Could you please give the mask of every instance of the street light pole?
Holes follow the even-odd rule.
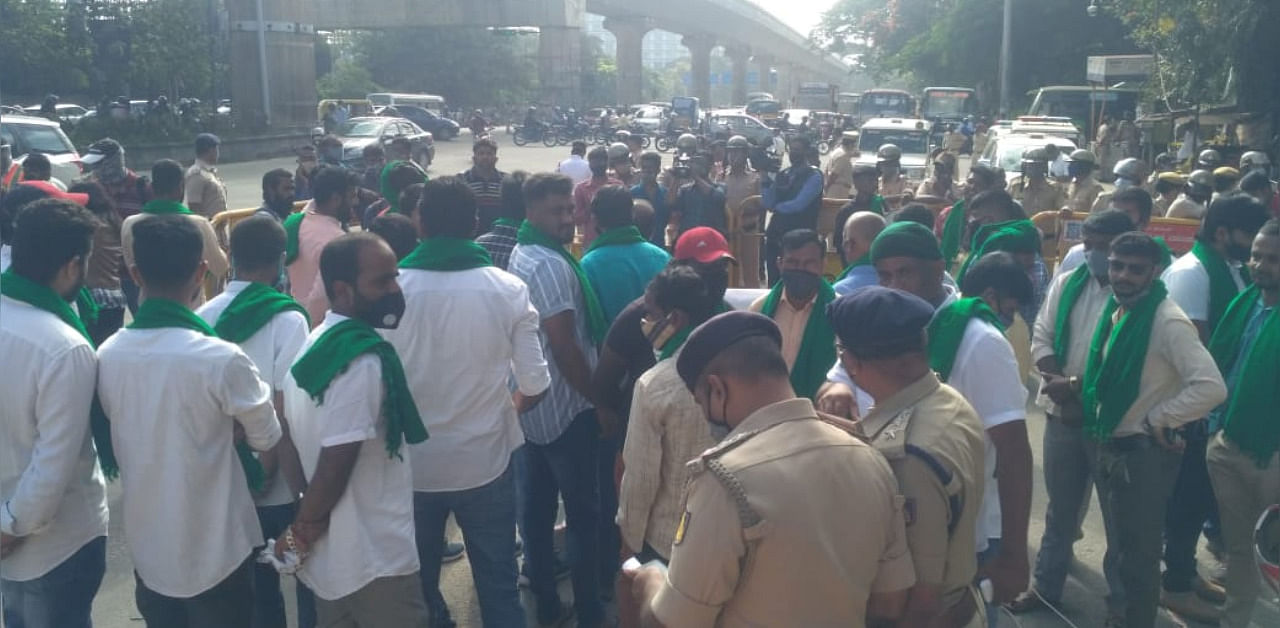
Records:
[[[1010,110],[1010,61],[1012,5],[1013,0],[1003,0],[1003,11],[1000,62],[1000,93],[999,114],[1001,118],[1007,118]]]

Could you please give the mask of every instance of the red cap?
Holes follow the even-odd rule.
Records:
[[[26,180],[21,182],[22,185],[30,186],[38,189],[45,193],[52,198],[70,201],[81,206],[86,206],[89,200],[89,195],[86,193],[71,193],[63,191],[48,181],[40,180]]]
[[[701,263],[710,263],[725,258],[736,261],[730,253],[728,243],[722,234],[713,228],[709,227],[697,227],[688,230],[679,237],[675,245],[674,256],[675,260],[691,260]]]

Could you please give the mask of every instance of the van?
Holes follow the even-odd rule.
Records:
[[[920,119],[902,118],[873,118],[864,123],[859,132],[858,153],[855,164],[875,165],[877,161],[877,151],[885,144],[895,144],[902,152],[900,163],[903,176],[912,181],[920,181],[924,179],[928,156],[931,148],[929,139],[930,127],[928,121]]]
[[[1034,98],[1027,115],[1034,116],[1049,116],[1069,118],[1077,127],[1087,129],[1090,136],[1100,123],[1103,114],[1116,120],[1126,114],[1135,114],[1138,104],[1140,93],[1139,88],[1099,88],[1091,86],[1045,86],[1027,93]]]
[[[427,94],[385,93],[369,93],[366,98],[376,107],[384,107],[400,105],[411,105],[421,107],[442,116],[446,103],[442,96]]]

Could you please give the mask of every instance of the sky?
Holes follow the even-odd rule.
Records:
[[[836,0],[753,0],[756,4],[772,13],[785,23],[807,36],[812,29],[820,20],[821,14],[833,5]]]

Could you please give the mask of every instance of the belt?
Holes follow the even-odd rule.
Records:
[[[1101,447],[1122,453],[1126,453],[1150,449],[1156,447],[1154,440],[1150,436],[1143,434],[1135,434],[1111,439],[1102,443]]]

